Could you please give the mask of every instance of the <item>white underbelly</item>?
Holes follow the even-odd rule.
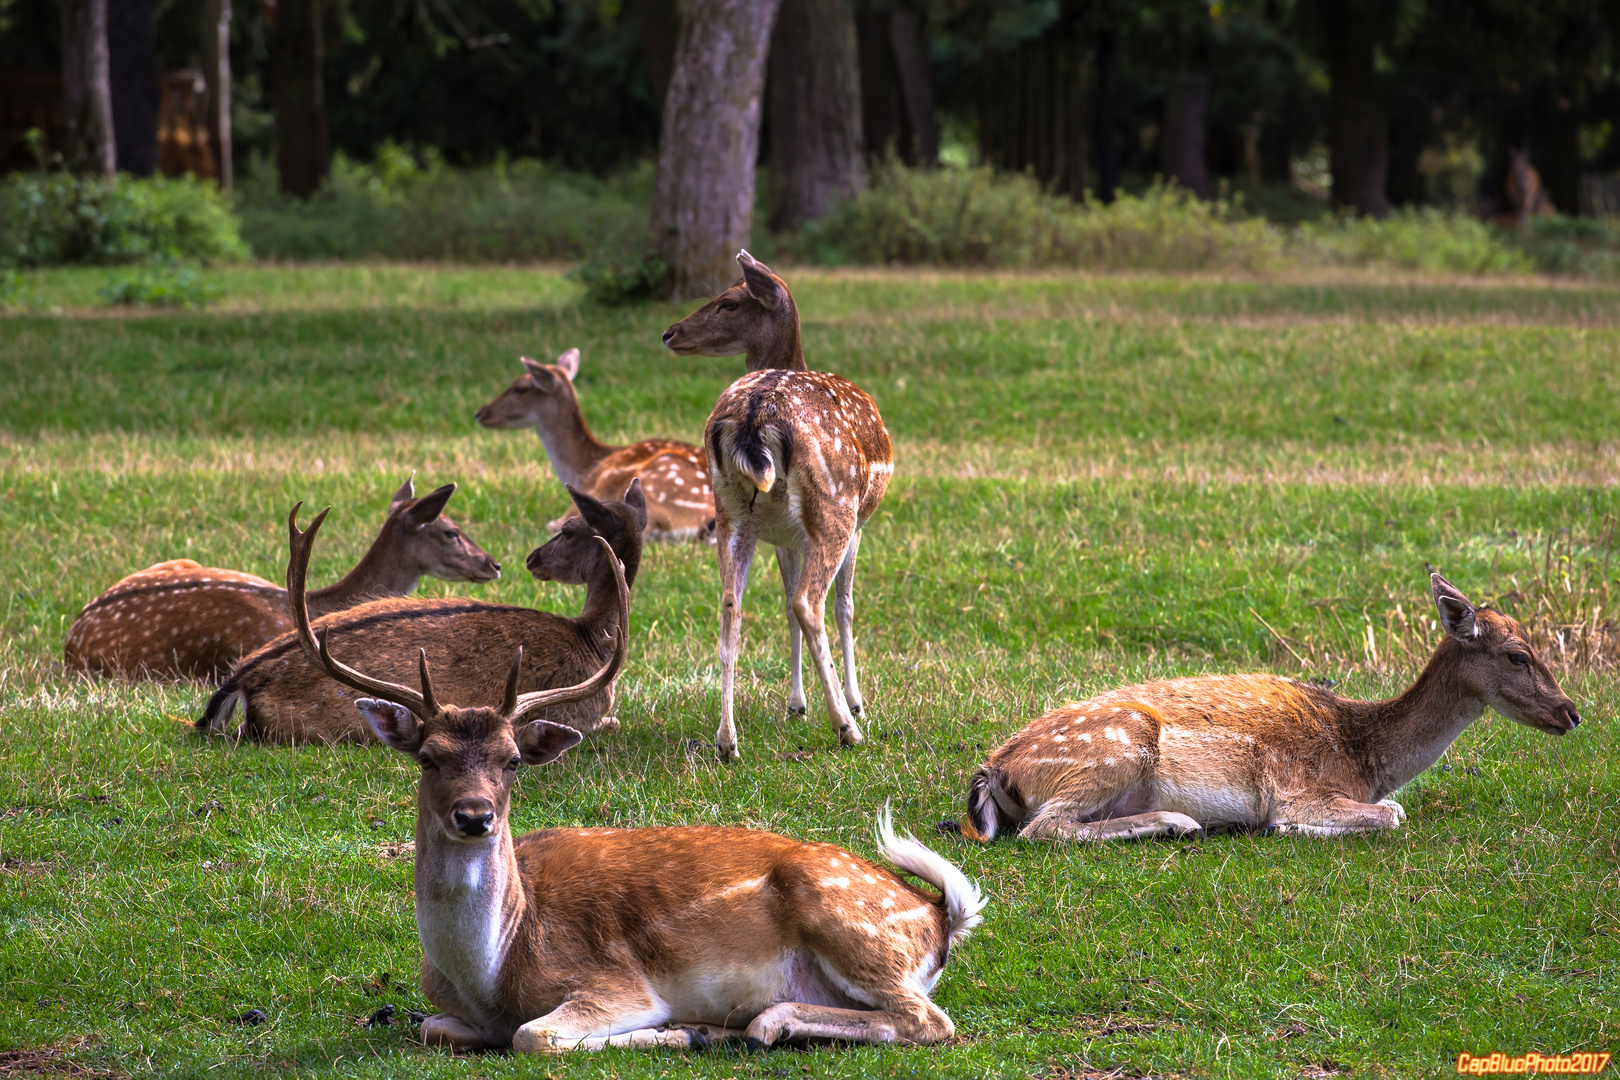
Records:
[[[836,985],[844,980],[825,970],[817,959],[807,950],[789,950],[765,962],[710,969],[702,972],[683,972],[653,983],[656,993],[667,1003],[671,1021],[743,1027],[775,1003],[792,1002],[848,1008],[871,1008],[871,1004],[855,1000]]]

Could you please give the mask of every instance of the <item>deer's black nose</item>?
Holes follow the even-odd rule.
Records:
[[[1581,718],[1575,708],[1571,705],[1565,707],[1564,711],[1570,727],[1572,729],[1581,723]]]
[[[664,332],[662,336],[662,340],[667,346],[675,334],[675,329],[672,327]]]
[[[467,836],[476,837],[486,835],[490,830],[494,817],[493,812],[470,812],[457,810],[453,814],[453,820],[457,831]]]

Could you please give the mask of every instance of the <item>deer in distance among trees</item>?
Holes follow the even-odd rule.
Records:
[[[477,412],[476,419],[483,428],[536,430],[558,479],[599,500],[613,499],[635,476],[641,478],[648,511],[645,540],[713,539],[714,511],[709,475],[702,448],[668,439],[646,440],[622,447],[601,443],[587,427],[573,382],[579,372],[580,350],[571,347],[548,366],[526,357],[519,358],[527,372]],[[548,529],[557,530],[563,519],[548,523]]]
[[[119,581],[82,610],[65,637],[64,658],[68,669],[134,678],[211,680],[223,677],[237,660],[292,629],[292,614],[285,589],[253,574],[202,566],[189,558],[158,563]],[[450,581],[486,582],[499,577],[500,566],[442,512],[457,486],[450,483],[417,500],[414,496],[414,478],[408,478],[393,495],[381,530],[360,562],[341,581],[309,594],[310,607],[318,616],[344,610],[370,600],[412,594],[423,575]]]
[[[893,473],[892,445],[874,401],[854,384],[834,374],[806,370],[796,306],[786,283],[743,250],[737,256],[743,278],[664,333],[664,343],[679,355],[746,355],[750,372],[723,392],[709,417],[704,438],[715,502],[717,548],[722,584],[719,652],[722,665],[722,715],[715,742],[722,761],[740,756],[734,718],[735,667],[740,647],[741,603],[757,541],[774,544],[788,610],[792,678],[787,709],[800,716],[806,711],[801,648],[806,644],[840,743],[853,746],[864,739],[857,718],[865,709],[857,681],[852,623],[855,566],[863,524],[877,511]],[[825,596],[836,583],[836,615],[844,668],[842,684],[835,670],[824,623]]]
[[[519,690],[530,693],[576,684],[601,666],[622,626],[617,590],[633,585],[640,561],[646,511],[639,481],[631,481],[622,501],[604,502],[570,489],[581,516],[566,519],[558,533],[528,556],[527,567],[535,579],[586,585],[585,604],[578,617],[464,598],[383,600],[317,619],[317,630],[333,634],[372,659],[372,671],[396,681],[412,678],[415,654],[424,649],[439,673],[440,687],[451,699],[474,705],[497,705],[506,660],[521,645],[527,657]],[[307,659],[295,634],[289,632],[242,660],[210,699],[195,726],[202,732],[279,743],[373,741],[372,731],[353,710],[352,696]],[[611,681],[593,695],[551,707],[546,717],[586,734],[618,722],[608,716],[615,694]],[[239,705],[243,718],[231,727]],[[295,531],[296,506],[288,528]]]
[[[1049,712],[1023,728],[992,753],[972,777],[962,834],[984,842],[1014,832],[1031,839],[1118,840],[1229,828],[1324,836],[1392,829],[1403,823],[1406,811],[1390,796],[1430,766],[1488,706],[1510,719],[1550,734],[1563,735],[1581,723],[1576,707],[1535,652],[1523,627],[1506,614],[1475,606],[1443,576],[1432,574],[1431,589],[1445,635],[1414,684],[1400,696],[1380,702],[1344,699],[1321,687],[1273,675],[1213,675],[1154,682],[1118,689]]]

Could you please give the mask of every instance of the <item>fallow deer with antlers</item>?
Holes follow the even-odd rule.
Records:
[[[1326,836],[1397,828],[1406,811],[1390,796],[1432,764],[1487,707],[1543,732],[1561,736],[1579,724],[1580,714],[1530,644],[1524,628],[1506,614],[1475,606],[1440,574],[1430,584],[1445,635],[1414,685],[1395,699],[1371,702],[1345,699],[1315,685],[1271,675],[1215,675],[1153,682],[1111,691],[1047,713],[1005,741],[973,775],[962,833],[983,842],[1010,832],[1037,839],[1116,840],[1230,828]]]
[[[240,658],[292,629],[292,615],[285,590],[262,578],[237,571],[207,567],[187,558],[160,563],[122,579],[82,610],[67,634],[63,653],[68,669],[114,675],[163,679],[218,679]],[[319,615],[348,609],[366,601],[410,594],[424,575],[451,581],[485,582],[499,577],[500,567],[442,511],[457,487],[450,483],[417,500],[412,479],[407,479],[394,494],[381,530],[362,560],[339,582],[309,594],[310,609]]]
[[[774,545],[788,607],[792,678],[787,708],[798,715],[805,711],[800,638],[806,643],[840,742],[857,745],[863,737],[856,718],[865,709],[856,674],[852,625],[854,577],[862,526],[877,510],[893,473],[893,446],[874,401],[857,386],[834,374],[806,370],[796,304],[782,279],[743,250],[737,257],[743,279],[664,333],[665,344],[680,355],[746,355],[750,372],[723,392],[706,423],[705,443],[715,500],[717,544],[722,584],[719,652],[722,665],[722,712],[716,745],[722,760],[739,756],[734,716],[735,667],[740,647],[741,603],[755,546],[761,540]],[[824,623],[825,596],[836,583],[835,609],[844,667],[842,684],[835,670]]]
[[[421,1024],[424,1041],[460,1049],[511,1048],[529,1054],[625,1047],[693,1048],[731,1037],[762,1045],[817,1039],[853,1042],[928,1043],[952,1037],[953,1023],[929,998],[951,950],[980,920],[984,900],[957,868],[910,837],[896,837],[885,811],[877,843],[886,859],[940,891],[931,894],[831,843],[803,844],[769,832],[719,827],[545,829],[514,838],[510,827],[511,791],[519,767],[549,764],[582,739],[577,730],[532,715],[601,693],[624,660],[628,608],[621,582],[621,614],[612,655],[600,670],[578,685],[531,694],[519,693],[524,656],[519,646],[495,707],[440,706],[425,648],[417,652],[420,692],[334,660],[333,638],[359,653],[334,627],[317,637],[306,616],[298,618],[297,641],[311,665],[364,695],[352,704],[379,741],[419,761],[414,878],[423,992],[439,1011]],[[291,588],[307,564],[319,517],[304,534],[292,526]]]
[[[442,688],[453,699],[473,705],[496,705],[506,657],[521,645],[528,656],[520,689],[533,693],[577,683],[601,666],[623,624],[618,581],[633,584],[639,564],[646,513],[639,482],[631,481],[622,501],[604,503],[576,490],[570,492],[582,516],[566,520],[557,535],[529,555],[526,566],[537,579],[586,585],[585,607],[577,619],[527,608],[466,599],[396,600],[373,602],[317,620],[317,630],[335,634],[369,656],[380,673],[397,681],[411,678],[413,657],[423,648],[439,671]],[[352,696],[306,659],[295,634],[286,634],[242,660],[211,698],[196,725],[201,731],[275,742],[372,741],[371,731],[353,711]],[[617,721],[605,719],[614,701],[611,682],[592,695],[551,709],[548,718],[587,733]],[[243,719],[232,724],[239,706]]]
[[[649,512],[645,539],[654,541],[692,539],[713,540],[714,507],[708,470],[701,447],[668,439],[652,439],[617,447],[598,441],[585,422],[574,385],[580,362],[580,350],[571,347],[548,366],[526,357],[519,358],[527,371],[496,398],[478,410],[475,420],[484,427],[495,429],[535,429],[559,480],[599,500],[613,499],[634,478],[640,476]],[[552,529],[559,528],[562,518],[547,525]]]

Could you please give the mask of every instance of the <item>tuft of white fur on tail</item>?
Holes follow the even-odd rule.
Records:
[[[737,429],[728,426],[721,431],[722,447],[733,469],[750,480],[758,491],[768,493],[776,480],[775,465],[778,449],[772,444],[779,439],[777,433],[769,429],[761,433],[760,447],[765,460],[762,468],[752,461],[750,455],[737,447]]]
[[[196,726],[207,734],[218,734],[224,732],[242,700],[242,692],[234,690],[227,691],[222,688],[214,694],[206,705],[203,717]]]
[[[943,893],[949,924],[949,935],[952,946],[963,939],[982,921],[982,912],[987,903],[976,884],[972,882],[955,866],[908,834],[902,837],[895,835],[889,806],[886,802],[876,827],[876,837],[879,850],[890,862],[932,885]]]

